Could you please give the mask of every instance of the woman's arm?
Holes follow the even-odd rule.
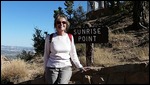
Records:
[[[44,52],[44,70],[46,67],[46,65],[49,57],[50,49],[49,36],[48,34],[45,39],[45,43]]]
[[[83,67],[80,62],[76,52],[76,48],[74,43],[74,39],[72,35],[71,49],[70,53],[71,59],[77,68],[83,68]]]

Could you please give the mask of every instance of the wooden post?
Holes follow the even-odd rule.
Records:
[[[86,43],[86,65],[88,66],[92,66],[94,63],[94,43]],[[87,28],[91,27],[91,24],[90,23],[86,23],[85,27]]]
[[[93,66],[94,62],[94,44],[92,43],[86,43],[86,65],[89,66]]]

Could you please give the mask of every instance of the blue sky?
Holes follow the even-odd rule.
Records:
[[[58,7],[62,7],[64,11],[65,5],[64,7],[64,2],[66,1],[1,1],[1,45],[15,46],[19,46],[32,47],[33,45],[33,40],[32,42],[33,36],[33,35],[35,32],[34,28],[37,27],[37,28],[42,30],[42,34],[45,30],[46,31],[49,33],[50,33],[54,32],[54,28],[53,24],[54,19],[53,16],[54,12],[53,11],[58,9]],[[88,10],[87,9],[87,2],[85,1],[75,1],[74,4],[74,9],[75,9],[80,5],[84,7],[84,11]]]

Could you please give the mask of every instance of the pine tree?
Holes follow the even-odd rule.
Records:
[[[81,26],[86,19],[86,13],[83,8],[84,7],[80,6],[75,10],[74,10],[73,14],[73,18],[71,19],[73,19],[73,23],[71,24],[75,25],[73,27],[77,26]]]
[[[58,7],[58,10],[54,10],[54,16],[52,17],[56,18],[56,16],[60,14],[64,14],[64,13],[61,7]]]
[[[74,2],[75,1],[65,1],[64,5],[66,6],[65,11],[66,9],[66,13],[69,15],[69,19],[71,19],[71,15],[73,14],[73,8],[74,4],[73,6]]]
[[[33,28],[35,29],[35,34],[33,34],[33,39],[32,39],[34,42],[33,46],[35,51],[37,55],[42,54],[43,56],[44,52],[44,48],[45,40],[43,35],[40,33],[43,31],[37,28]]]

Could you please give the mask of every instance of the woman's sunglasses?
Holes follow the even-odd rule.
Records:
[[[66,21],[62,21],[61,23],[61,21],[57,21],[56,24],[62,24],[60,23],[66,24],[67,22]]]

